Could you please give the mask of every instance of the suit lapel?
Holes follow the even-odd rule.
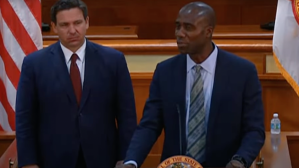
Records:
[[[209,138],[210,138],[213,131],[214,124],[217,117],[218,112],[220,111],[219,106],[220,106],[223,93],[224,90],[226,89],[229,76],[229,71],[227,67],[228,60],[224,57],[226,56],[221,49],[218,48],[218,53],[217,57],[215,74],[214,78],[214,82],[211,100],[210,109],[209,119],[208,123],[207,140],[208,138],[207,143],[209,143]],[[209,144],[206,145],[209,146]]]
[[[101,66],[97,66],[98,61],[97,60],[97,56],[99,56],[95,54],[96,50],[92,47],[91,41],[90,43],[87,39],[86,41],[85,59],[85,63],[84,80],[83,85],[82,96],[80,104],[80,111],[82,110],[88,98],[91,88],[92,82],[93,80],[97,80],[96,77],[97,76],[99,77],[101,74],[96,75],[96,71],[97,73],[102,72],[97,70],[97,69],[101,68]]]
[[[181,124],[181,129],[182,147],[183,153],[181,154],[184,154],[186,150],[186,103],[186,98],[185,100],[186,94],[186,72],[187,74],[186,65],[186,55],[181,54],[173,65],[172,70],[172,76],[170,81],[172,81],[171,84],[173,84],[173,90],[175,94],[175,102],[177,103],[176,106],[176,111],[178,111],[177,107],[178,108],[179,108]],[[179,122],[179,117],[178,120]]]
[[[60,43],[61,42],[56,42],[51,49],[51,54],[52,54],[51,58],[54,68],[53,68],[56,72],[57,77],[65,89],[64,89],[66,92],[71,102],[76,103],[76,101],[75,94],[73,89],[71,80],[67,67],[64,55],[61,48]]]

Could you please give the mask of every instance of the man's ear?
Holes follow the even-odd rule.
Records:
[[[212,26],[208,26],[210,27],[207,27],[206,31],[206,35],[208,38],[212,38],[213,33],[214,29]]]
[[[90,28],[89,27],[89,16],[87,16],[85,20],[86,22],[86,29]]]
[[[56,23],[55,23],[51,21],[51,26],[54,32],[57,33],[57,30]]]

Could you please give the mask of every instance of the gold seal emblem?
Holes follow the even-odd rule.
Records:
[[[292,0],[292,7],[294,16],[298,24],[299,24],[299,0]]]
[[[179,156],[174,156],[166,159],[156,168],[203,168],[197,161],[192,158],[185,156],[177,155]]]

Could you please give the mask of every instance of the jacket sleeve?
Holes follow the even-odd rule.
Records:
[[[154,144],[160,135],[163,129],[163,118],[161,98],[160,94],[159,79],[159,63],[154,73],[153,79],[150,86],[150,92],[149,97],[146,102],[143,112],[143,116],[135,132],[126,156],[125,162],[137,163],[138,167],[142,165],[144,161],[151,149]]]
[[[37,155],[37,138],[36,133],[37,113],[38,105],[34,74],[33,67],[30,61],[31,61],[28,56],[24,58],[22,66],[21,73],[17,90],[16,103],[15,111],[16,119],[16,136],[18,156],[18,163],[20,167],[33,164],[38,164]]]
[[[245,85],[245,89],[243,97],[242,132],[243,136],[242,137],[242,141],[241,145],[236,154],[242,157],[246,160],[248,167],[250,166],[258,155],[261,149],[264,144],[265,139],[264,116],[264,112],[262,98],[262,91],[260,83],[256,69],[254,65],[252,65],[249,72],[247,76],[247,81]]]
[[[119,151],[118,156],[118,160],[124,160],[126,152],[134,132],[137,126],[137,121],[135,105],[135,101],[132,83],[130,75],[125,58],[122,54],[118,62],[117,69],[118,67],[117,74],[118,78],[117,85],[117,115],[118,135],[119,139],[118,141]]]

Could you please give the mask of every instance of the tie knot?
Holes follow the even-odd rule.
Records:
[[[198,73],[199,73],[201,69],[201,66],[200,65],[196,65],[193,67],[197,74]]]
[[[71,62],[75,63],[78,58],[79,60],[79,58],[77,54],[73,54],[71,57]]]

